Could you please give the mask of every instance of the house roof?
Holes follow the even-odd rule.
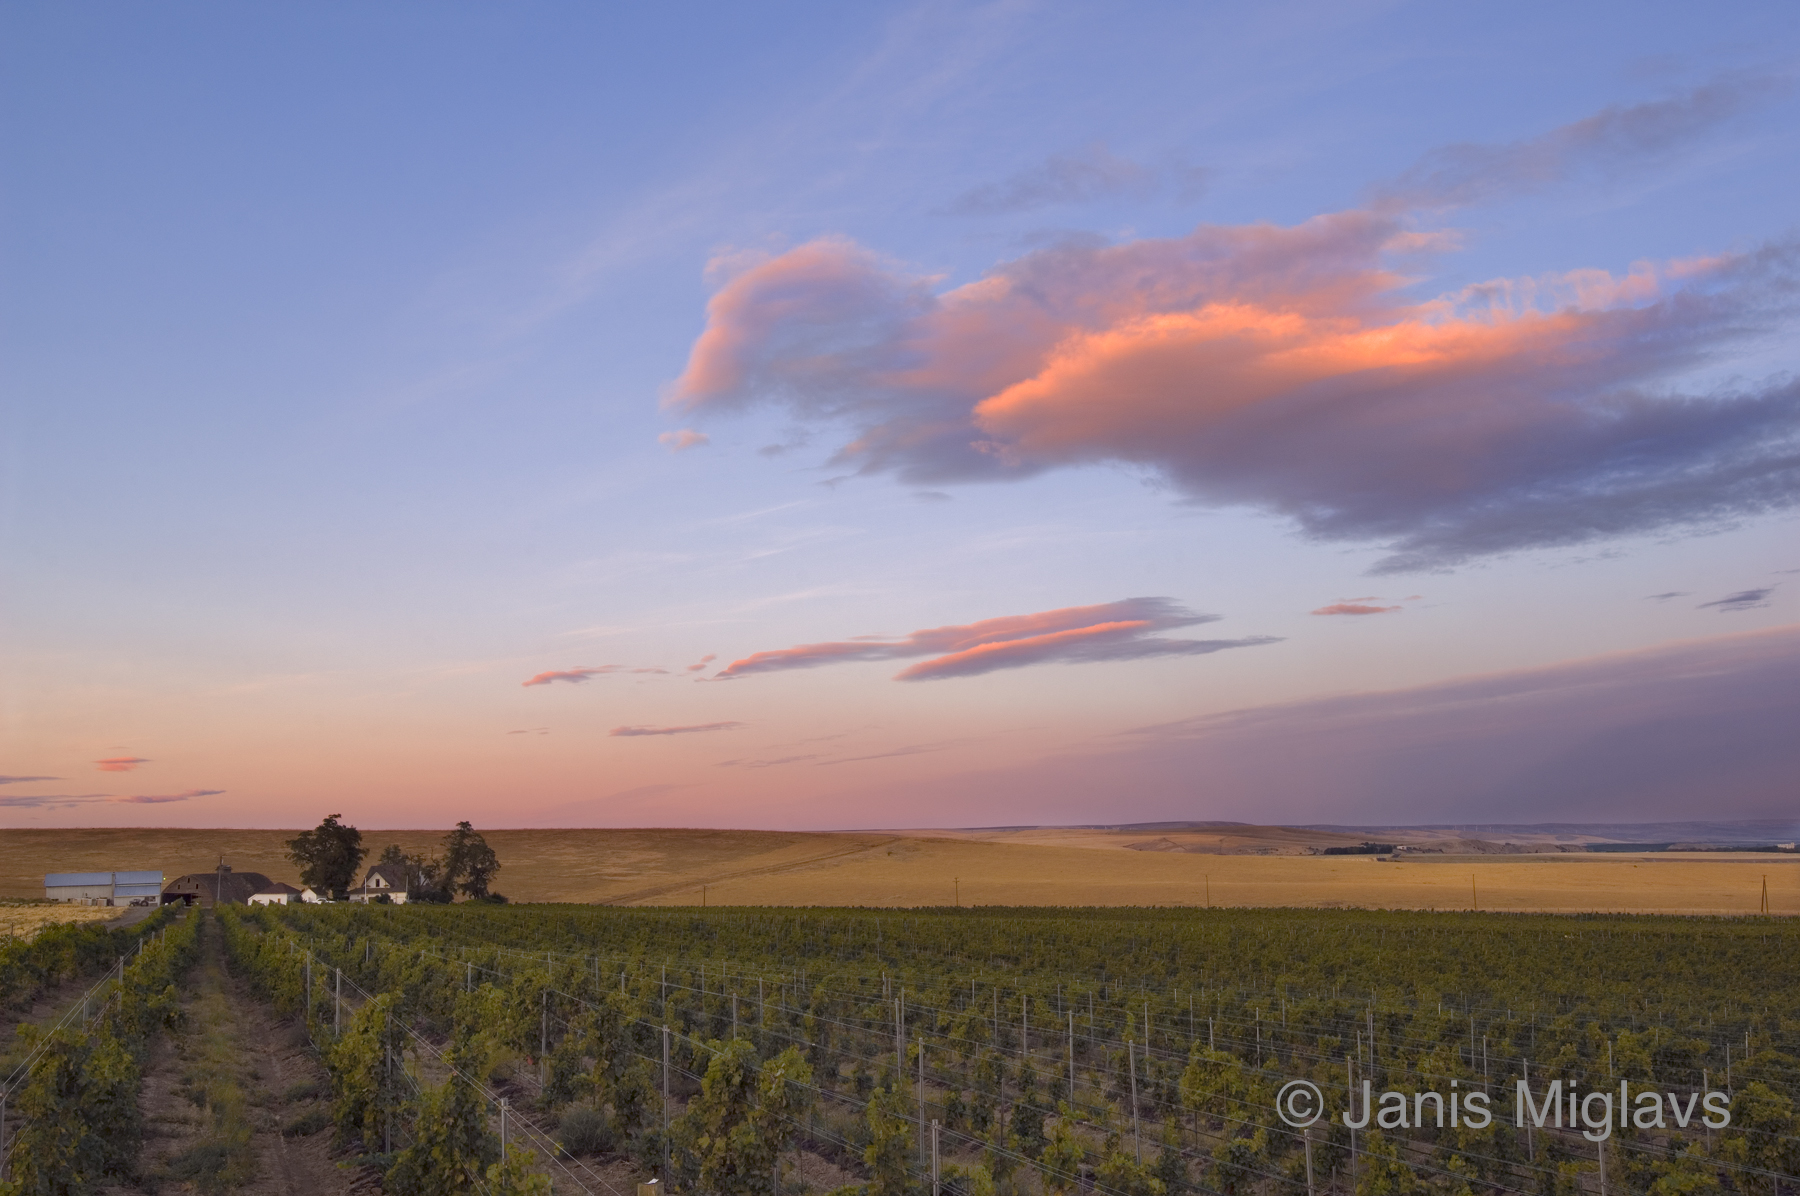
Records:
[[[216,897],[226,902],[246,903],[250,896],[267,889],[273,882],[265,875],[253,872],[225,872],[222,877],[216,870],[182,875],[169,882],[163,892],[178,895],[192,894],[202,897]]]
[[[282,882],[276,882],[258,891],[258,895],[271,894],[298,894],[303,890]]]
[[[364,881],[364,888],[369,888],[378,876],[384,883],[381,887],[404,891],[408,888],[406,870],[403,865],[379,863],[370,867]]]

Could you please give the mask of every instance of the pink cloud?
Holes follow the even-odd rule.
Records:
[[[97,770],[111,772],[130,772],[140,765],[151,761],[145,758],[121,756],[99,759],[94,762],[97,766]]]
[[[1164,638],[1150,633],[1215,621],[1220,617],[1189,612],[1167,598],[1145,597],[1092,606],[1068,608],[921,630],[899,639],[868,636],[755,653],[731,664],[716,676],[726,678],[852,661],[898,659],[919,656],[937,657],[897,673],[895,680],[922,680],[966,676],[1041,663],[1137,659],[1155,656],[1206,654],[1228,648],[1276,642],[1271,636],[1232,640],[1188,640]]]
[[[780,405],[804,423],[848,427],[831,463],[919,484],[1020,478],[1058,467],[1121,461],[1157,472],[1191,500],[1279,513],[1314,538],[1387,544],[1380,572],[1440,566],[1488,554],[1708,523],[1799,504],[1800,383],[1787,378],[1724,392],[1683,393],[1682,375],[1745,338],[1785,326],[1794,310],[1795,249],[1784,245],[1690,261],[1639,264],[1623,275],[1589,269],[1497,280],[1419,300],[1392,264],[1454,249],[1454,238],[1419,232],[1398,194],[1427,209],[1578,174],[1580,163],[1662,152],[1709,127],[1743,97],[1696,92],[1681,103],[1607,112],[1522,147],[1464,148],[1369,208],[1320,216],[1297,225],[1202,226],[1180,238],[1056,245],[997,265],[984,279],[947,289],[842,238],[823,238],[776,256],[732,258],[668,406],[688,412]]]
[[[608,734],[613,737],[661,736],[736,729],[748,725],[738,721],[721,721],[703,724],[661,727],[649,726],[623,726],[612,729]]]
[[[665,445],[673,452],[679,452],[692,448],[708,444],[710,438],[703,433],[689,429],[683,429],[678,431],[662,433],[658,438],[659,443]]]
[[[1357,601],[1345,601],[1321,607],[1310,612],[1315,615],[1370,615],[1401,611],[1402,606],[1376,606]]]
[[[191,789],[174,794],[160,795],[138,795],[114,797],[109,800],[116,803],[139,804],[159,804],[177,802],[221,794],[226,791],[218,790]]]
[[[624,666],[609,665],[594,667],[581,667],[565,670],[556,670],[541,672],[520,684],[524,687],[544,686],[558,681],[576,683],[584,681],[593,676],[619,671]]]
[[[686,667],[685,671],[690,672],[695,672],[703,670],[707,664],[711,662],[717,658],[715,654],[707,654],[701,658],[699,662]]]

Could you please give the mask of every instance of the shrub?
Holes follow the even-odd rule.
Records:
[[[597,1154],[612,1148],[612,1136],[604,1115],[594,1108],[576,1106],[565,1110],[559,1121],[557,1138],[563,1148],[571,1154],[580,1155]]]

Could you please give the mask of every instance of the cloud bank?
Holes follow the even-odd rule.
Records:
[[[1419,212],[1668,152],[1743,103],[1746,89],[1724,86],[1663,104],[1608,111],[1518,147],[1457,147],[1423,163],[1367,208],[1319,216],[1298,225],[1202,225],[1186,236],[1121,242],[1070,241],[999,264],[980,280],[948,289],[847,239],[824,237],[775,256],[738,256],[714,265],[723,283],[709,303],[707,324],[664,402],[681,413],[718,414],[764,404],[783,408],[800,422],[846,429],[832,464],[920,485],[1015,479],[1062,467],[1112,461],[1145,468],[1193,502],[1279,513],[1317,540],[1375,542],[1390,548],[1378,572],[1441,567],[1490,554],[1709,524],[1795,505],[1800,499],[1800,383],[1790,378],[1732,388],[1681,390],[1681,377],[1790,320],[1796,297],[1796,249],[1784,244],[1690,260],[1638,264],[1622,275],[1595,269],[1496,280],[1430,298],[1410,298],[1392,260],[1418,261],[1454,248],[1454,237],[1415,231]]]
[[[1144,597],[1097,605],[1068,608],[915,631],[899,639],[870,636],[756,653],[732,663],[715,676],[722,679],[855,661],[891,660],[923,656],[935,657],[904,669],[893,679],[909,681],[975,676],[1003,669],[1055,662],[1089,662],[1180,655],[1202,655],[1226,649],[1278,642],[1277,637],[1257,636],[1231,640],[1168,639],[1155,633],[1219,620],[1219,616],[1189,612],[1168,598]]]
[[[905,809],[915,825],[966,825],[974,809],[986,824],[1092,822],[1102,810],[1107,821],[1236,819],[1255,822],[1396,824],[1654,819],[1792,817],[1792,782],[1800,764],[1800,624],[1383,692],[1355,693],[1236,711],[1142,728],[1020,767],[935,777],[927,795],[912,787],[882,785],[839,795],[844,807]]]

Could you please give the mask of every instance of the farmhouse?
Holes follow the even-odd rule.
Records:
[[[406,869],[401,864],[377,864],[370,868],[361,887],[350,892],[349,900],[353,902],[373,902],[384,895],[390,903],[401,904],[407,902],[408,884]]]
[[[249,896],[249,905],[297,904],[303,900],[303,891],[283,882],[275,882],[266,888]]]
[[[160,871],[114,871],[108,872],[60,873],[45,874],[45,899],[78,904],[110,906],[131,904],[135,902],[154,904],[162,888],[164,877]]]
[[[178,901],[187,905],[248,904],[253,896],[269,889],[273,883],[268,876],[255,872],[235,873],[226,865],[222,864],[213,871],[186,874],[177,878],[162,889],[162,904],[170,904]]]

